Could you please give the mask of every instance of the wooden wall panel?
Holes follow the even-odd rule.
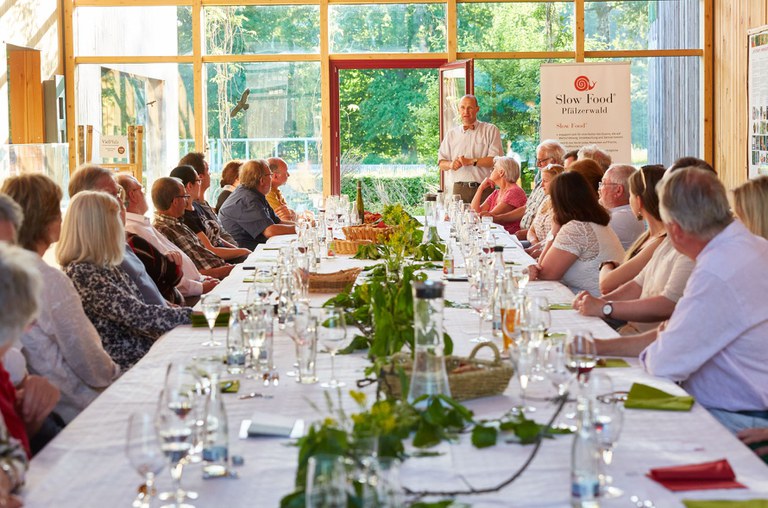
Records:
[[[9,113],[11,142],[15,144],[21,144],[44,143],[43,93],[41,75],[41,55],[39,50],[18,48],[8,51],[9,97]]]
[[[768,0],[714,0],[714,129],[714,164],[727,188],[732,188],[744,182],[747,178],[747,131],[748,123],[747,100],[747,38],[746,34],[748,29],[768,24]]]

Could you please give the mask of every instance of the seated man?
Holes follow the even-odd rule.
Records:
[[[661,215],[671,240],[677,250],[694,260],[695,264],[683,295],[665,329],[657,334],[653,330],[637,337],[598,341],[598,351],[604,354],[620,351],[628,355],[647,346],[639,355],[646,372],[678,382],[732,432],[747,428],[768,426],[768,352],[764,341],[768,334],[768,308],[764,301],[768,286],[768,240],[750,233],[742,223],[733,219],[724,187],[715,174],[706,170],[687,168],[666,175],[659,187]]]
[[[645,230],[645,224],[640,216],[636,216],[630,206],[629,178],[637,170],[634,166],[622,164],[613,164],[604,174],[600,183],[598,192],[600,197],[600,202],[611,214],[610,226],[618,236],[624,249],[628,249]]]
[[[86,190],[106,192],[121,202],[120,190],[110,170],[97,166],[92,165],[80,167],[71,177],[68,189],[70,198],[74,197],[77,193]],[[151,304],[167,306],[167,303],[157,286],[148,273],[142,261],[134,252],[130,245],[126,242],[123,262],[119,265],[137,286],[145,302]]]
[[[161,177],[156,180],[152,188],[152,199],[156,209],[155,214],[154,226],[158,231],[190,257],[199,271],[204,275],[220,279],[226,277],[231,271],[234,265],[228,264],[221,258],[205,248],[195,233],[184,224],[183,219],[184,213],[187,206],[187,201],[191,199],[180,180],[172,177]]]
[[[252,249],[274,235],[295,234],[295,226],[291,223],[284,223],[274,212],[267,202],[266,197],[270,190],[272,182],[270,169],[266,160],[250,160],[243,164],[240,171],[240,185],[225,202],[219,214],[223,224],[233,235],[239,245]]]
[[[210,188],[211,182],[209,166],[202,153],[198,152],[191,152],[183,156],[179,162],[179,166],[187,165],[192,167],[198,175],[200,179],[200,191],[198,195],[193,197],[193,207],[204,220],[208,234],[213,230],[207,229],[212,226],[218,229],[218,234],[225,243],[233,247],[238,247],[235,240],[223,226],[220,221],[217,215],[209,204],[205,199],[205,192]]]
[[[187,300],[194,299],[202,294],[210,291],[219,283],[218,279],[204,276],[200,273],[191,259],[154,228],[144,214],[149,210],[143,188],[133,175],[125,174],[118,174],[117,179],[118,184],[124,189],[126,197],[126,231],[130,233],[141,237],[163,254],[167,256],[171,254],[178,259],[177,264],[181,266],[183,273],[183,277],[177,288]]]
[[[287,165],[281,158],[270,158],[266,160],[272,173],[272,184],[271,189],[266,196],[267,201],[275,213],[283,222],[296,220],[296,212],[289,208],[286,201],[280,192],[279,187],[285,185],[290,176]]]

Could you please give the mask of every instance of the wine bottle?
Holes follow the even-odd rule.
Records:
[[[364,224],[364,219],[365,211],[362,193],[362,181],[358,178],[357,183],[356,209],[359,221],[359,224]]]

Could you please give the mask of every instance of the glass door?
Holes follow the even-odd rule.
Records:
[[[465,95],[474,93],[474,62],[471,58],[449,63],[439,67],[439,90],[440,106],[439,110],[440,142],[451,127],[460,124],[458,108],[459,101]],[[443,187],[442,172],[440,172],[440,187]]]

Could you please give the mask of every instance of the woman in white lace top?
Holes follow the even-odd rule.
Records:
[[[554,212],[552,232],[555,240],[545,247],[538,264],[531,274],[542,280],[559,280],[575,292],[584,290],[596,296],[600,294],[598,280],[600,264],[604,261],[621,258],[624,252],[618,237],[608,225],[610,218],[609,213],[599,204],[597,195],[584,177],[580,174],[573,172],[566,172],[555,177],[550,186],[550,196]]]

